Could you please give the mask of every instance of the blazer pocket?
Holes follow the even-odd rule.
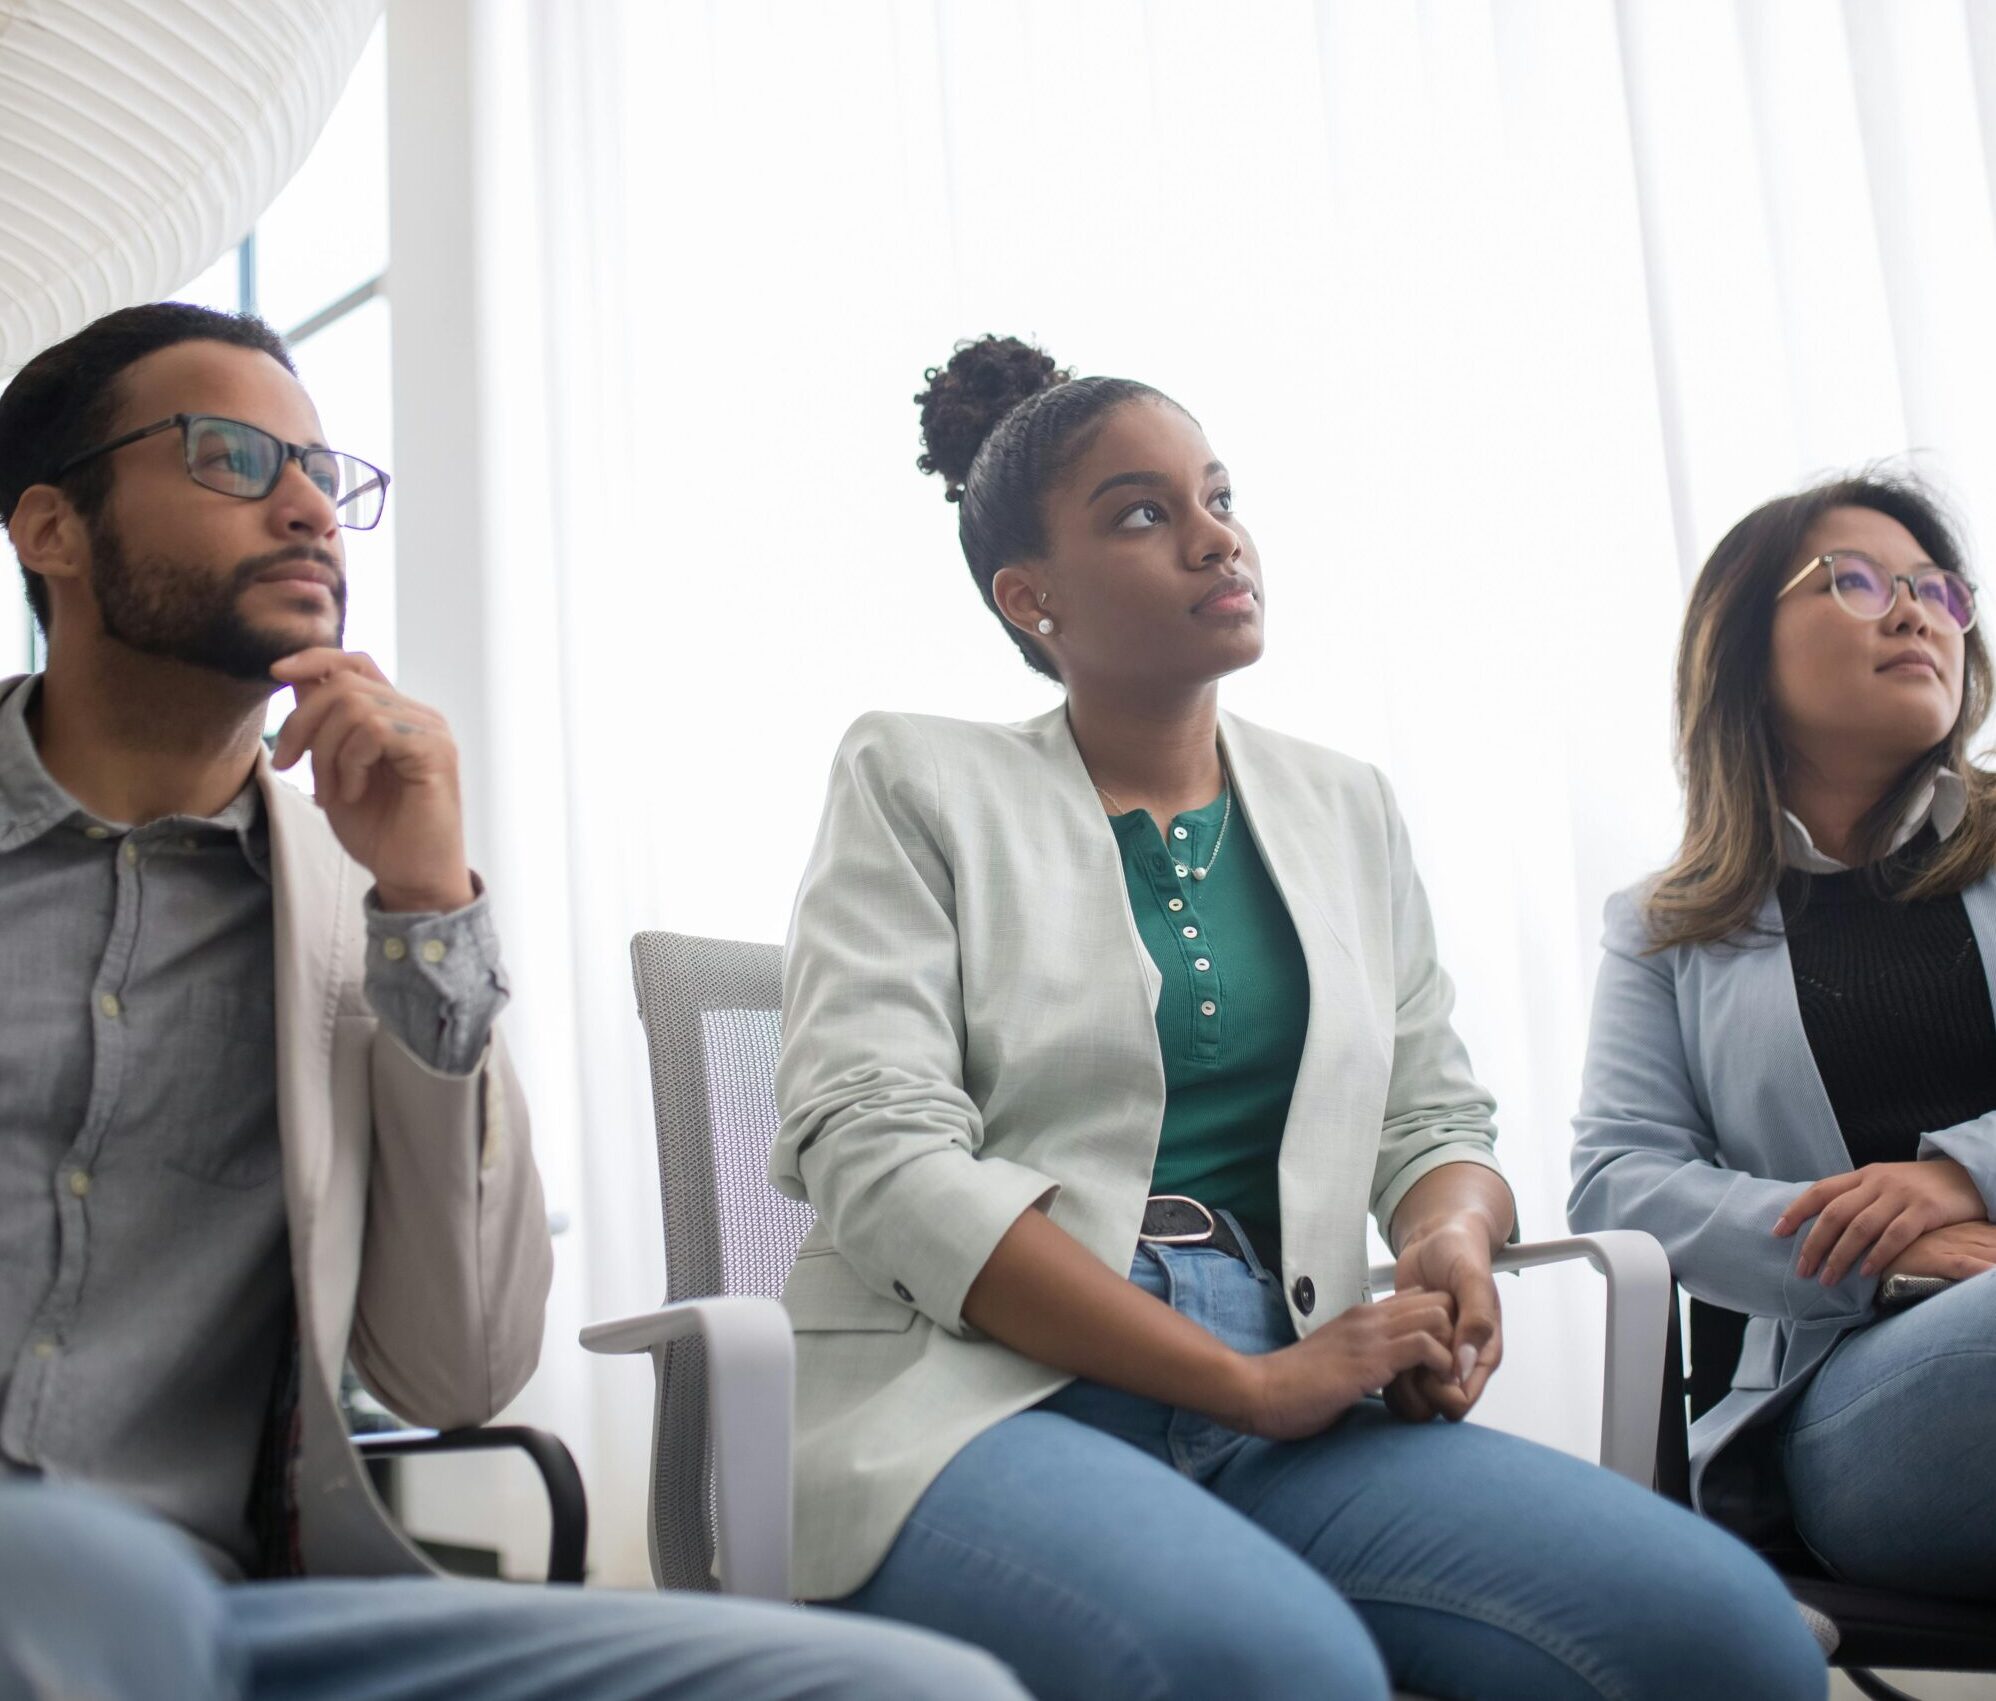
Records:
[[[917,1315],[915,1308],[868,1288],[839,1253],[829,1251],[800,1253],[781,1298],[796,1332],[846,1331],[903,1332],[911,1327]]]

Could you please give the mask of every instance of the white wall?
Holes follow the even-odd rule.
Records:
[[[516,409],[517,387],[495,394],[489,375],[537,365],[507,360],[504,343],[535,338],[539,311],[514,293],[533,273],[486,259],[511,217],[503,178],[525,147],[531,119],[489,104],[513,75],[495,73],[494,58],[521,52],[521,6],[465,0],[391,4],[388,43],[399,684],[448,715],[460,748],[471,858],[490,888],[510,964],[562,960],[565,886],[559,810],[548,811],[545,832],[502,838],[493,823],[524,809],[558,762],[554,737],[562,706],[531,658],[546,631],[531,588],[519,592],[489,569],[496,556],[519,557],[521,540],[545,514],[544,439],[539,419]],[[473,1461],[406,1472],[409,1522],[419,1533],[501,1548],[508,1570],[530,1576],[544,1564],[545,1502],[531,1476]],[[562,1089],[573,1077],[562,977],[517,974],[505,1031],[535,1114],[537,1158],[557,1226],[576,1215],[579,1147]],[[575,1336],[586,1314],[572,1236],[559,1235],[542,1370],[506,1416],[558,1432],[591,1470],[591,1406]]]

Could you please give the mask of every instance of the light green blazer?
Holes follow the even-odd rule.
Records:
[[[981,1335],[961,1318],[963,1298],[999,1239],[1024,1210],[1040,1208],[1120,1274],[1133,1257],[1164,1110],[1165,1084],[1153,1012],[1161,983],[1130,910],[1118,845],[1059,708],[1016,727],[877,713],[860,718],[840,747],[787,945],[773,1184],[819,1213],[784,1289],[798,1352],[796,1590],[805,1599],[842,1597],[871,1576],[924,1489],[971,1438],[1053,1393],[1067,1378]],[[1454,993],[1436,958],[1429,911],[1389,789],[1373,767],[1223,714],[1220,735],[1239,807],[1294,921],[1311,979],[1308,1033],[1279,1161],[1283,1285],[1300,1334],[1367,1297],[1366,1209],[1384,1226],[1417,1179],[1450,1161],[1494,1165],[1492,1109],[1449,1022]]]

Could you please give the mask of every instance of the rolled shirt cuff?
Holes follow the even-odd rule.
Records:
[[[381,908],[376,891],[370,890],[364,902],[367,931],[365,990],[368,1001],[386,1027],[413,1056],[441,1074],[464,1076],[474,1071],[486,1048],[492,1026],[510,996],[484,885],[474,877],[476,896],[471,904],[452,912],[387,912]]]

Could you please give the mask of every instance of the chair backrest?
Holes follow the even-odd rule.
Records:
[[[1748,1318],[1744,1315],[1695,1298],[1690,1301],[1688,1370],[1689,1416],[1694,1421],[1713,1408],[1730,1392],[1743,1347]]]
[[[648,1039],[669,1301],[729,1294],[778,1295],[799,1246],[815,1219],[809,1207],[782,1197],[767,1181],[767,1164],[778,1126],[774,1081],[780,1038],[781,951],[777,946],[646,931],[633,936],[631,952],[638,1011]],[[669,1346],[659,1386],[651,1512],[651,1552],[654,1577],[660,1588],[711,1589],[713,1552],[711,1442],[707,1434],[704,1350],[697,1340]]]

